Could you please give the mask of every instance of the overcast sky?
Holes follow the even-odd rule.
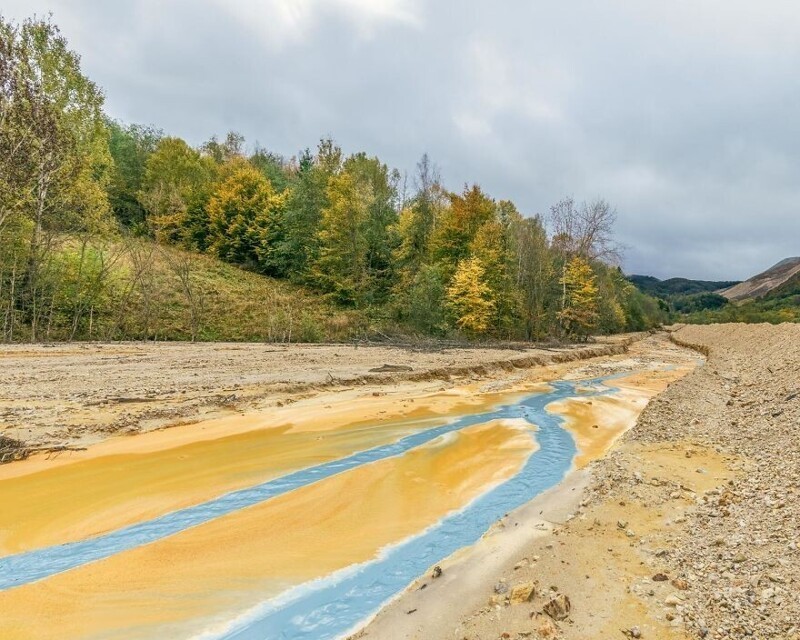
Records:
[[[420,154],[428,151],[451,190],[476,181],[494,198],[512,199],[525,214],[545,213],[551,203],[568,194],[580,200],[604,196],[618,208],[618,238],[627,246],[624,263],[627,272],[710,279],[743,279],[789,255],[800,255],[800,7],[795,0],[584,0],[485,0],[126,0],[4,0],[1,12],[14,19],[49,11],[82,58],[85,71],[106,90],[108,114],[124,121],[151,124],[196,144],[232,129],[288,157],[330,134],[349,152],[363,150],[402,170],[412,171]]]

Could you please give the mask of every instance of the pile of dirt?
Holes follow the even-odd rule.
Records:
[[[597,463],[578,517],[564,527],[563,536],[582,529],[588,535],[581,546],[594,546],[597,554],[602,554],[615,517],[618,537],[626,536],[630,548],[608,562],[617,568],[611,575],[627,584],[626,596],[606,605],[623,612],[626,600],[634,599],[643,612],[638,620],[617,616],[618,629],[630,636],[632,628],[643,637],[683,637],[721,640],[753,638],[800,639],[800,459],[800,325],[736,325],[686,326],[673,333],[673,341],[709,355],[707,364],[673,385],[649,404],[616,451]],[[564,638],[600,638],[589,627],[564,629]],[[576,602],[576,607],[597,607],[591,597]],[[594,617],[602,617],[603,611],[593,610]]]
[[[728,325],[683,327],[675,335],[675,339],[710,353],[708,365],[666,392],[659,403],[646,412],[631,437],[644,442],[692,438],[735,458],[732,467],[736,475],[727,483],[698,496],[666,563],[690,585],[679,614],[696,637],[721,638],[800,638],[800,434],[800,325],[786,324],[778,326],[766,325]]]

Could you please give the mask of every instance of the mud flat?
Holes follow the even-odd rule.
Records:
[[[356,636],[360,638],[453,638],[468,640],[531,638],[595,639],[621,637],[679,639],[800,638],[800,380],[800,325],[719,325],[675,328],[672,340],[708,355],[707,364],[673,382],[644,409],[635,427],[622,434],[607,454],[596,458],[563,484],[510,515],[475,547],[445,563],[442,577],[421,579]],[[580,403],[565,412],[575,417],[593,412],[594,406]],[[531,598],[512,598],[512,594],[527,593],[531,586]]]

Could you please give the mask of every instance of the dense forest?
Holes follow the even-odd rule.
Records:
[[[364,335],[412,335],[477,339],[528,340],[550,337],[584,339],[591,334],[647,329],[665,320],[664,305],[637,290],[622,274],[613,237],[614,209],[603,199],[579,203],[568,197],[553,205],[545,216],[525,216],[510,201],[493,199],[475,183],[452,192],[444,186],[434,163],[424,154],[411,175],[403,174],[364,152],[347,155],[329,138],[289,159],[231,133],[195,147],[156,128],[112,121],[104,112],[104,94],[81,70],[80,59],[51,20],[32,19],[18,25],[0,19],[0,329],[4,341],[78,339],[173,339],[342,340]]]

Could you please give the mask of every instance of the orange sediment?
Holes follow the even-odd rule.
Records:
[[[151,638],[195,633],[218,620],[220,615],[241,611],[288,587],[376,557],[380,549],[417,533],[519,471],[536,447],[532,435],[513,422],[496,421],[449,434],[398,457],[382,460],[327,479],[143,547],[34,583],[0,593],[0,637],[10,640],[33,638]]]
[[[266,411],[228,417],[130,437],[118,437],[79,452],[52,459],[42,456],[10,465],[0,466],[0,492],[3,508],[0,512],[0,556],[91,537],[217,497],[226,492],[262,483],[278,476],[396,440],[415,431],[432,427],[451,416],[480,411],[501,401],[501,394],[477,394],[469,387],[412,396],[408,391],[420,392],[418,387],[381,397],[340,391],[327,402],[325,396]]]
[[[549,405],[548,410],[564,417],[564,427],[572,433],[578,450],[574,464],[576,468],[581,468],[604,455],[621,435],[635,424],[639,415],[651,398],[661,392],[672,382],[686,375],[694,366],[689,364],[668,370],[660,369],[645,370],[612,381],[606,384],[619,390],[610,395],[567,399]]]

